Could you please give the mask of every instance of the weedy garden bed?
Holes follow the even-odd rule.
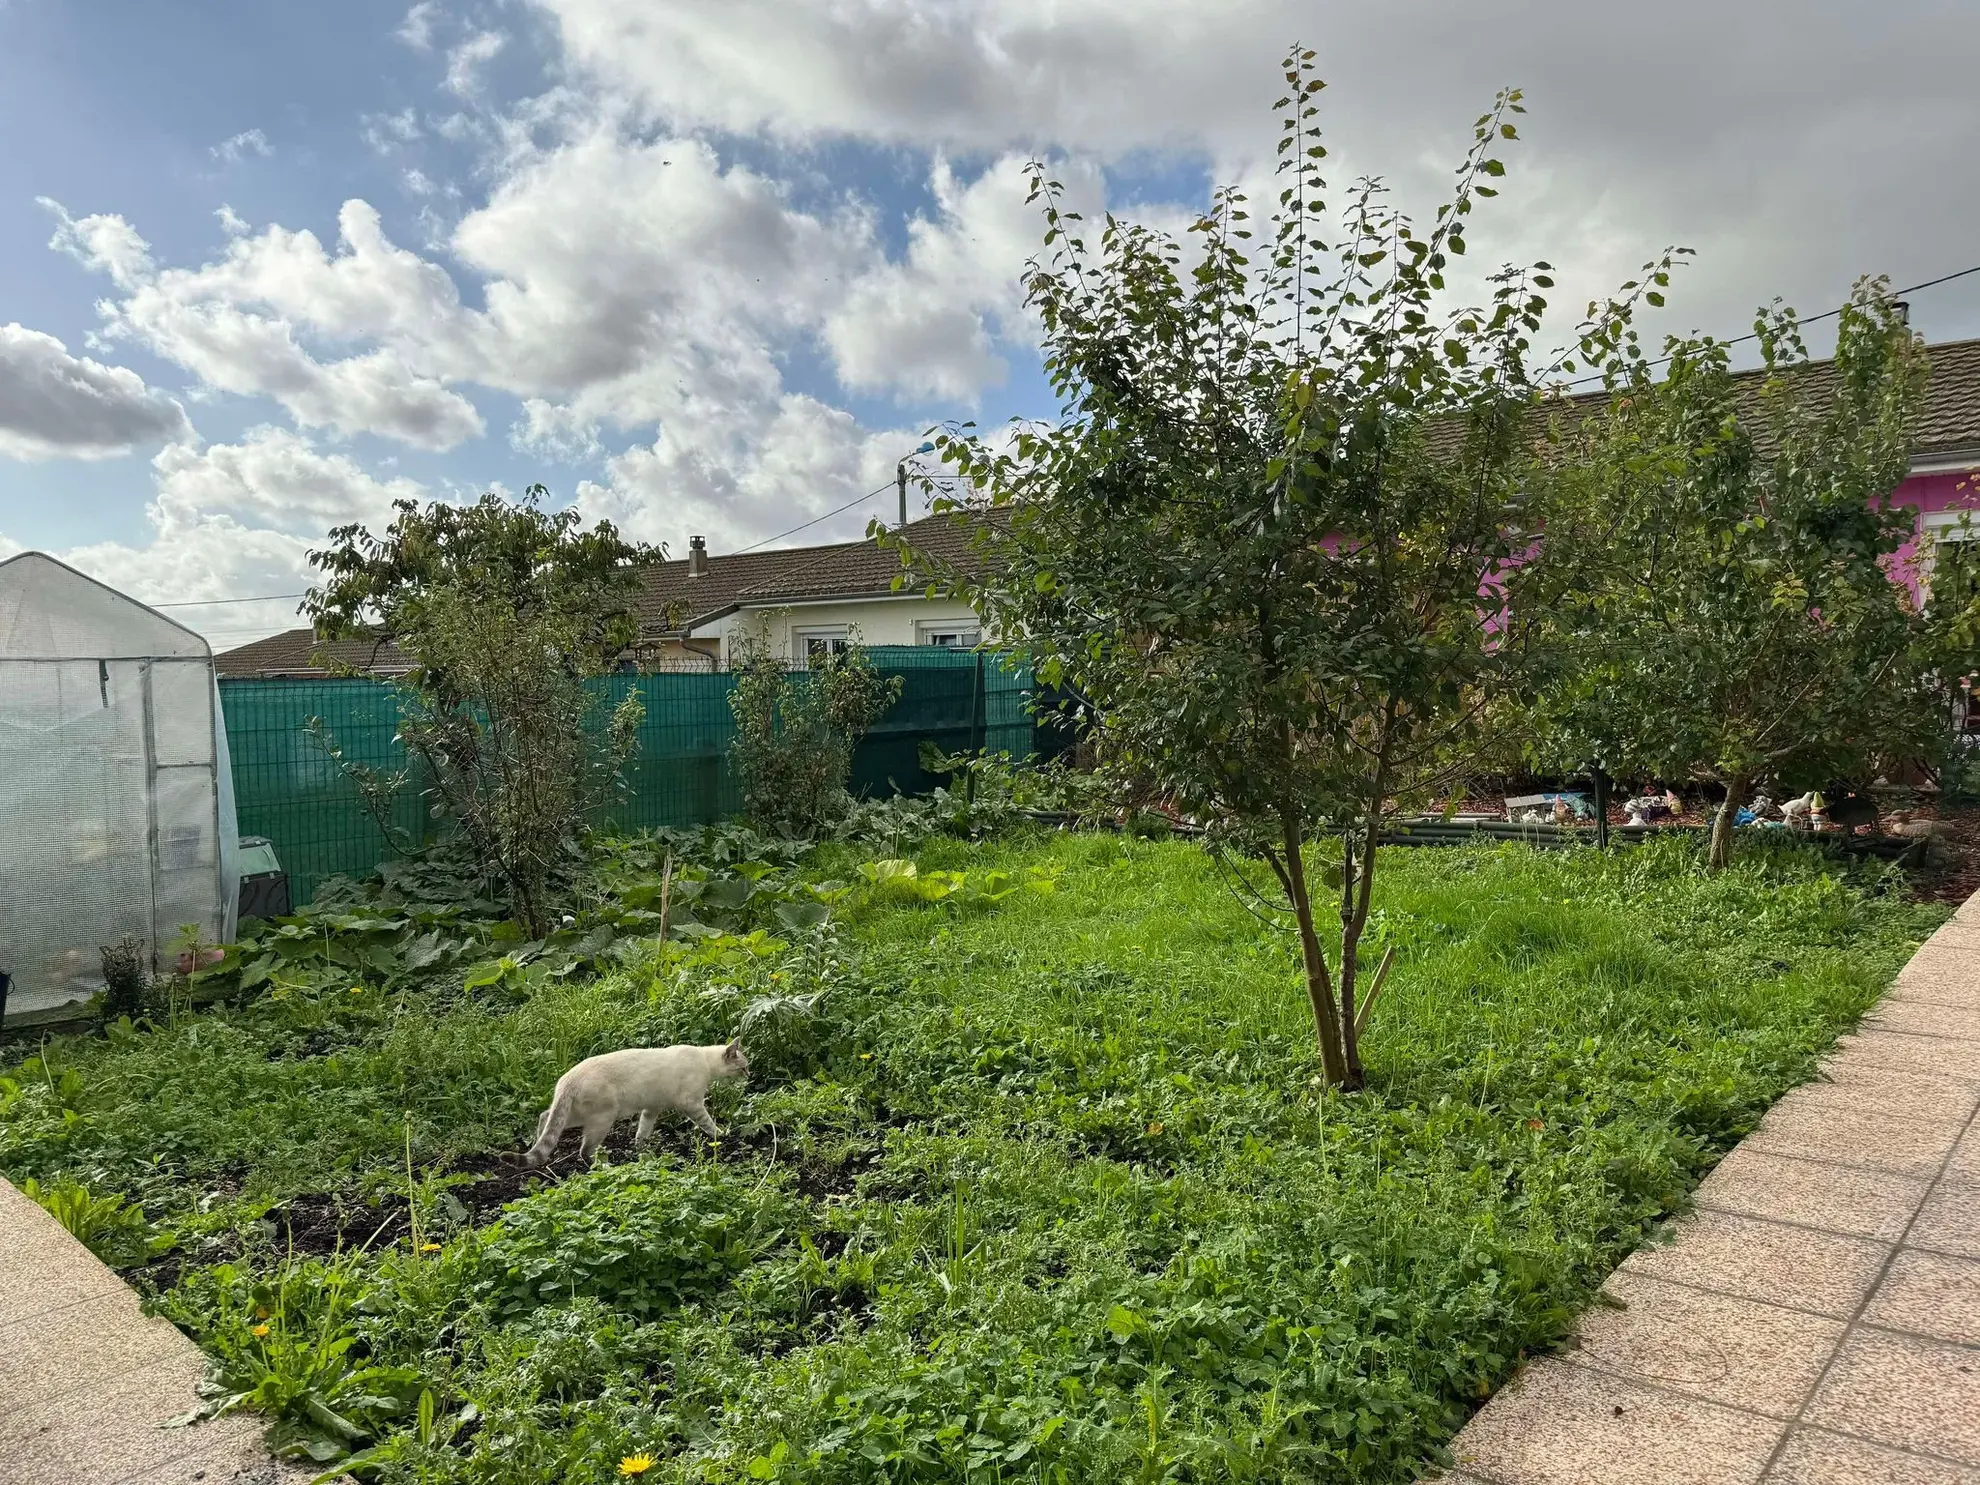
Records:
[[[1374,949],[1397,951],[1368,1039],[1369,1089],[1347,1097],[1319,1087],[1296,950],[1191,843],[1043,833],[987,843],[924,842],[913,863],[831,845],[798,862],[742,859],[716,842],[668,877],[650,846],[618,851],[575,920],[546,943],[525,944],[484,905],[423,901],[420,875],[260,934],[216,975],[219,1003],[8,1052],[0,1092],[0,1171],[67,1193],[73,1220],[213,1356],[215,1406],[240,1396],[273,1415],[279,1446],[376,1479],[405,1482],[1410,1480],[1527,1352],[1555,1342],[1607,1272],[1866,1006],[1944,910],[1907,901],[1886,869],[1759,847],[1710,878],[1683,841],[1607,855],[1504,847],[1397,853],[1386,867]],[[722,1039],[741,1027],[755,1072],[718,1093],[719,1144],[673,1121],[641,1155],[621,1129],[599,1168],[522,1175],[499,1158],[523,1145],[558,1073],[586,1054],[622,1045]]]

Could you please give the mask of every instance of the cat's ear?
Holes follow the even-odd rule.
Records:
[[[725,1059],[732,1062],[738,1060],[742,1054],[739,1040],[733,1040],[724,1047],[723,1052]]]

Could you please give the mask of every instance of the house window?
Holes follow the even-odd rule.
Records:
[[[799,627],[793,629],[792,658],[800,658],[808,665],[814,664],[822,657],[845,653],[851,647],[847,625]]]
[[[916,627],[917,644],[949,648],[973,648],[981,642],[980,624],[973,618],[960,620],[918,621]]]

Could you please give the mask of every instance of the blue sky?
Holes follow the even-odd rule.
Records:
[[[1662,329],[1739,330],[1770,295],[1825,309],[1864,270],[1910,282],[1980,262],[1972,160],[1980,22],[1952,3],[1761,0],[1738,11],[1681,0],[1646,18],[1548,0],[1370,6],[1239,0],[1214,8],[1172,0],[847,0],[828,8],[791,0],[388,0],[315,7],[215,0],[0,0],[0,266],[0,551],[46,548],[147,599],[178,602],[294,592],[308,581],[304,551],[334,523],[382,520],[392,498],[453,497],[538,482],[647,540],[735,547],[799,525],[882,484],[931,421],[1049,413],[1016,280],[1039,229],[1022,198],[1021,161],[1045,152],[1082,202],[1180,226],[1216,180],[1263,180],[1278,57],[1296,33],[1320,47],[1340,177],[1378,168],[1425,210],[1496,86],[1523,84],[1532,110],[1502,208],[1472,242],[1483,262],[1544,256],[1562,266],[1566,304],[1603,291],[1668,242],[1699,249]],[[1932,339],[1980,333],[1980,279],[1919,298],[1913,318]],[[292,602],[180,610],[223,646],[289,623]],[[885,497],[807,530],[804,541],[856,535]]]

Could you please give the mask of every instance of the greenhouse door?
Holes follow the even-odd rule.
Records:
[[[144,722],[142,662],[81,660],[8,663],[4,708],[0,708],[0,802],[12,827],[0,880],[0,920],[8,925],[6,948],[17,987],[8,1007],[12,1013],[47,1008],[90,994],[100,985],[100,947],[132,934],[152,943],[153,899],[148,843],[148,752]]]

